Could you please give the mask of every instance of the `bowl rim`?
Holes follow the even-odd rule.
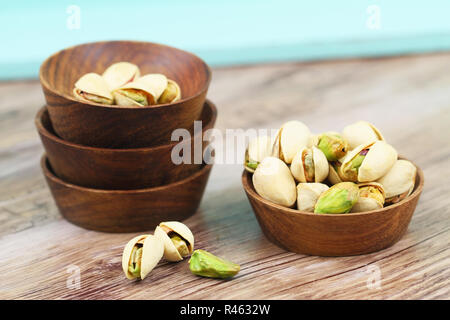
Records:
[[[272,208],[285,213],[305,215],[317,217],[350,217],[373,214],[380,213],[393,209],[406,203],[417,197],[422,192],[424,181],[424,177],[422,169],[413,162],[404,157],[400,156],[397,158],[410,161],[417,169],[416,180],[418,176],[418,184],[414,191],[406,198],[394,204],[378,209],[369,211],[359,212],[340,214],[318,214],[311,212],[307,212],[291,208],[286,207],[272,202],[261,197],[254,189],[253,182],[251,178],[252,173],[251,173],[244,169],[242,175],[242,182],[245,192],[257,201],[262,203],[266,206],[272,207]]]
[[[45,111],[49,111],[47,105],[40,108],[35,117],[35,125],[37,128],[39,133],[43,135],[49,139],[59,144],[65,145],[73,148],[78,149],[89,151],[106,152],[142,152],[153,151],[163,149],[171,148],[177,144],[186,141],[174,141],[168,144],[164,144],[151,147],[131,148],[112,148],[96,147],[79,144],[67,141],[61,138],[47,130],[42,123],[42,116]],[[204,126],[202,125],[202,137],[206,130],[213,128],[217,117],[217,107],[210,100],[206,99],[203,108],[208,107],[211,109],[211,116],[209,122]],[[192,141],[195,136],[191,135],[188,141]],[[199,135],[200,131],[196,134]]]
[[[78,44],[64,48],[52,54],[43,61],[39,70],[39,79],[42,86],[49,91],[57,95],[73,102],[82,104],[86,106],[106,108],[138,110],[149,109],[158,109],[166,107],[173,107],[194,99],[206,92],[210,84],[212,76],[212,72],[210,67],[205,61],[195,54],[184,50],[167,45],[153,42],[130,40],[113,40],[109,41],[95,41]],[[175,50],[199,60],[204,67],[206,75],[206,81],[201,89],[193,95],[181,99],[173,103],[169,103],[146,106],[132,106],[106,105],[92,102],[90,101],[81,101],[70,95],[57,91],[51,86],[43,75],[43,67],[48,64],[50,60],[64,51],[73,49],[79,47],[98,44],[107,44],[105,43],[144,44],[162,47],[166,48],[170,50]]]
[[[183,179],[167,184],[159,186],[147,188],[137,189],[128,189],[124,190],[116,189],[111,190],[105,189],[100,189],[84,187],[67,182],[56,176],[49,168],[50,164],[46,153],[41,156],[40,164],[43,172],[46,177],[51,180],[55,183],[63,186],[70,189],[74,189],[85,192],[100,194],[134,194],[155,192],[171,188],[188,183],[200,176],[204,175],[212,168],[213,164],[203,164],[200,169],[189,176]]]

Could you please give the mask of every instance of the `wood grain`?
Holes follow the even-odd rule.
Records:
[[[54,129],[59,136],[68,141],[95,147],[116,148],[136,148],[160,145],[169,142],[173,129],[180,128],[190,129],[194,120],[200,116],[211,79],[210,69],[200,58],[182,50],[154,43],[131,41],[111,41],[90,43],[72,47],[56,53],[43,62],[40,71],[40,79]],[[180,100],[171,104],[164,104],[145,107],[121,106],[108,106],[80,101],[74,98],[72,92],[75,82],[84,74],[92,72],[102,74],[110,64],[126,60],[139,66],[142,75],[150,73],[162,73],[179,84],[182,96]]]
[[[227,281],[199,278],[190,274],[186,260],[177,264],[161,262],[143,283],[130,282],[122,274],[120,263],[122,247],[135,234],[107,234],[83,230],[61,219],[39,168],[39,160],[43,150],[33,124],[34,115],[45,101],[37,81],[0,84],[0,262],[0,297],[10,299],[40,298],[57,299],[330,299],[450,299],[450,196],[450,185],[446,182],[450,172],[450,103],[450,53],[378,59],[266,65],[213,70],[214,77],[208,97],[220,107],[216,126],[223,131],[227,128],[276,128],[286,120],[301,119],[316,133],[328,130],[341,130],[345,125],[361,119],[370,120],[382,131],[387,141],[394,145],[399,153],[412,160],[424,170],[425,182],[424,189],[406,234],[394,245],[384,250],[365,255],[335,258],[309,256],[287,252],[270,243],[263,235],[241,185],[242,166],[215,164],[199,211],[185,222],[196,236],[196,246],[240,264],[243,269],[234,279]],[[70,274],[66,269],[72,265],[79,266],[81,274],[81,289],[67,289],[66,283]],[[380,287],[369,285],[376,274],[380,279]],[[236,158],[243,159],[241,152]]]
[[[195,150],[204,151],[209,144],[204,135],[206,131],[213,128],[217,114],[217,108],[210,102],[206,102],[201,115],[202,127],[196,137],[190,136],[181,140],[150,148],[122,149],[97,148],[84,146],[67,142],[55,135],[46,109],[42,108],[36,116],[35,123],[50,163],[56,175],[66,182],[89,188],[93,188],[113,190],[139,189],[164,185],[186,178],[200,169],[202,165],[201,160],[195,163],[194,154]],[[186,156],[190,156],[190,163],[175,164],[172,160],[172,151],[175,145],[186,152]]]

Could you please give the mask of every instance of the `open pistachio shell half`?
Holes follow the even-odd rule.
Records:
[[[318,183],[299,183],[297,186],[297,209],[301,211],[310,212],[314,212],[314,208],[317,201],[320,195],[324,192],[330,188],[326,184]]]
[[[245,169],[250,172],[253,173],[256,169],[260,162],[265,158],[271,155],[272,147],[272,141],[271,137],[267,136],[258,136],[250,141],[245,154],[244,165]]]
[[[158,100],[158,104],[172,103],[177,101],[181,99],[181,90],[178,84],[174,81],[170,79],[167,79],[167,86],[166,88],[161,95]]]
[[[342,182],[344,182],[343,181],[339,174],[341,165],[342,165],[341,159],[331,162],[329,162],[329,173],[327,178],[328,182],[332,185]]]
[[[351,212],[362,212],[380,209],[383,208],[385,200],[385,194],[383,186],[379,183],[375,182],[369,182],[367,183],[358,184],[359,190],[359,196],[357,201],[352,208]]]
[[[367,144],[360,145],[346,155],[339,170],[339,175],[343,181],[364,182],[369,182],[377,180],[386,174],[392,167],[396,161],[398,156],[396,150],[390,145],[383,141],[378,141]]]
[[[336,132],[325,132],[327,133],[320,134],[317,139],[317,146],[325,155],[328,161],[335,161],[345,156],[348,151],[348,144],[346,140],[342,138],[340,134]]]
[[[140,81],[147,84],[154,94],[155,101],[159,100],[161,96],[168,86],[168,80],[166,76],[162,74],[148,74],[139,78]]]
[[[350,149],[351,150],[362,144],[368,144],[380,140],[385,141],[380,131],[372,124],[368,122],[364,121],[359,121],[345,127],[342,132],[343,139],[347,141]]]
[[[194,246],[194,237],[192,233],[188,227],[184,224],[180,222],[173,221],[159,223],[161,224],[155,228],[155,236],[159,238],[164,244],[164,257],[166,260],[174,262],[182,260],[193,252]]]
[[[282,125],[282,126],[279,130],[273,146],[272,155],[282,160],[287,164],[291,163],[295,155],[300,148],[310,146],[311,142],[311,133],[309,129],[306,125],[299,121],[290,121]]]
[[[152,235],[139,235],[128,242],[124,249],[122,257],[122,267],[125,274],[128,279],[132,279],[139,278],[143,280],[157,264],[162,258],[164,250],[164,243],[159,239]]]
[[[113,64],[106,69],[102,76],[105,80],[109,87],[111,91],[123,86],[126,84],[135,80],[140,76],[140,72],[138,67],[132,63],[126,62],[119,62]]]
[[[113,97],[110,92],[109,88],[105,80],[99,75],[95,73],[89,73],[84,75],[75,83],[73,91],[74,96],[78,99],[101,104],[112,105],[114,101]]]
[[[299,150],[293,159],[290,167],[292,174],[297,181],[302,182],[321,182],[327,178],[329,171],[329,167],[328,162],[323,152],[319,149],[313,146],[312,148],[306,148],[304,147]]]
[[[290,170],[286,164],[278,158],[272,157],[266,157],[258,166],[253,175],[252,179],[256,192],[265,199],[287,207],[292,207],[295,203],[297,197],[296,190],[296,184]]]
[[[386,193],[386,203],[390,204],[398,202],[402,200],[411,194],[414,188],[417,170],[415,166],[410,161],[404,160],[397,160],[391,169],[381,178],[376,181],[383,185],[384,189]]]

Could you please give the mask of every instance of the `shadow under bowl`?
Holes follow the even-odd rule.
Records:
[[[45,60],[40,69],[40,80],[52,122],[56,133],[67,141],[96,147],[115,148],[133,148],[154,146],[170,141],[170,136],[173,130],[179,128],[189,129],[194,121],[200,116],[206,97],[211,78],[211,71],[203,60],[191,53],[171,47],[155,43],[132,41],[109,41],[83,44],[59,51]],[[136,64],[140,69],[142,75],[150,73],[161,73],[178,83],[181,89],[182,99],[174,103],[143,107],[129,106],[105,105],[77,100],[72,93],[75,82],[83,75],[90,72],[101,74],[112,64],[121,61],[126,61]]]
[[[161,222],[175,220],[180,221],[189,217],[195,213],[201,201],[208,180],[212,165],[205,165],[198,171],[187,178],[168,185],[152,188],[132,190],[106,190],[86,188],[67,183],[55,176],[45,154],[41,160],[41,166],[48,185],[59,210],[65,219],[74,224],[87,229],[106,232],[138,232],[151,230]]]
[[[46,106],[42,108],[36,115],[35,122],[49,161],[55,174],[63,180],[83,187],[113,190],[134,189],[153,187],[168,184],[185,178],[202,168],[203,160],[194,158],[195,153],[200,151],[202,156],[209,143],[208,138],[205,134],[208,130],[213,128],[217,117],[217,109],[213,103],[207,101],[200,118],[202,122],[202,131],[196,132],[195,136],[190,135],[172,143],[149,148],[121,149],[98,148],[85,146],[68,142],[55,135]],[[173,149],[176,156],[183,156],[191,161],[178,164],[174,163],[172,156]]]
[[[399,240],[406,232],[423,188],[424,178],[422,170],[416,166],[417,170],[415,188],[411,195],[398,203],[376,210],[358,213],[338,214],[316,214],[288,208],[271,202],[259,196],[254,188],[252,180],[252,174],[244,171],[242,175],[243,186],[258,222],[265,236],[273,243],[289,251],[302,254],[322,256],[345,256],[365,254],[381,250],[390,246]]]

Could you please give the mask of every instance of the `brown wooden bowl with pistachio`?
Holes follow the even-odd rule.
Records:
[[[47,104],[50,117],[56,133],[67,141],[95,147],[116,148],[126,148],[149,147],[169,142],[172,131],[177,128],[190,128],[193,122],[200,116],[206,97],[211,78],[211,72],[208,66],[203,60],[191,53],[161,44],[133,41],[108,41],[83,44],[59,51],[44,61],[40,69],[40,81]],[[102,96],[102,91],[92,90],[92,86],[108,68],[123,61],[139,67],[139,74],[162,75],[178,84],[182,96],[175,101],[167,103],[154,101],[150,105],[119,103],[123,105],[113,104]],[[129,97],[142,83],[117,92],[121,101],[130,101]],[[102,99],[80,99],[79,93],[87,98],[86,93],[100,95]],[[88,76],[88,81],[79,81],[85,74],[95,74],[99,76]],[[73,93],[78,87],[86,91]],[[112,76],[110,83],[116,83],[116,77]],[[128,97],[122,96],[127,91]],[[153,77],[152,81],[158,80]]]

